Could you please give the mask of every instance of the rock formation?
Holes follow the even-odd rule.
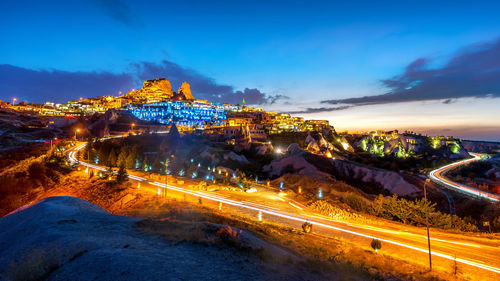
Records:
[[[156,78],[158,79],[150,80],[146,80],[143,84],[143,90],[147,90],[155,92],[155,91],[160,92],[167,93],[171,95],[173,93],[170,81],[164,78]]]
[[[178,94],[183,96],[185,100],[194,100],[194,98],[191,92],[189,83],[187,82],[183,82],[181,86],[178,90]]]
[[[136,91],[130,92],[124,96],[129,97],[134,99],[138,99],[147,102],[155,102],[173,98],[174,93],[173,93],[170,81],[164,78],[158,78],[153,80],[147,80],[143,83],[143,87]]]

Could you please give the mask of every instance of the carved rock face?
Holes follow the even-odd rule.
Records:
[[[173,95],[173,93],[170,81],[164,78],[156,78],[158,79],[144,81],[143,86],[140,90],[133,92],[129,93],[130,96],[138,97],[161,98],[171,98]]]
[[[172,89],[170,81],[164,78],[156,78],[158,79],[150,80],[146,80],[143,84],[143,88],[140,90],[147,90],[148,88],[151,90],[160,90],[165,92],[166,93],[172,93]]]

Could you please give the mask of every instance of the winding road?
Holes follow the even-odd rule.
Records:
[[[444,175],[449,171],[460,166],[468,164],[472,162],[477,161],[483,160],[486,156],[482,154],[474,153],[468,153],[474,157],[472,158],[459,161],[453,163],[434,170],[429,173],[429,177],[434,183],[476,198],[483,198],[495,202],[500,202],[500,196],[495,194],[489,193],[460,183],[454,182],[446,178]]]
[[[372,239],[378,239],[384,244],[383,251],[388,254],[424,265],[428,263],[427,239],[424,228],[413,227],[390,222],[376,223],[365,223],[337,220],[317,214],[296,201],[280,196],[274,191],[263,189],[253,193],[231,192],[199,191],[184,187],[180,185],[167,184],[146,178],[129,171],[129,179],[141,182],[141,189],[161,195],[168,191],[169,196],[175,196],[175,193],[190,196],[208,201],[214,206],[224,206],[225,210],[237,214],[242,214],[261,218],[264,214],[264,219],[296,228],[300,228],[301,224],[307,221],[314,225],[314,232],[318,234],[345,239],[363,246],[367,247]],[[473,274],[477,269],[485,270],[484,275],[487,279],[496,280],[500,277],[500,240],[460,234],[455,234],[437,230],[432,230],[431,235],[433,266],[448,271],[456,263],[461,264],[462,270]],[[106,171],[104,167],[76,160],[76,152],[86,147],[86,142],[69,151],[69,160],[95,170]]]

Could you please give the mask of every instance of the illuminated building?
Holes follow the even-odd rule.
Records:
[[[179,101],[168,101],[138,105],[129,105],[128,109],[136,117],[143,120],[154,121],[165,124],[174,123],[179,126],[190,127],[198,127],[203,128],[208,125],[211,126],[220,126],[225,124],[227,119],[227,115],[223,105],[217,104],[212,104],[205,101],[196,100],[191,102]]]

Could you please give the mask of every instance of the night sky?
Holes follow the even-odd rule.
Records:
[[[15,97],[19,100],[41,103],[48,101],[64,102],[68,100],[101,95],[113,95],[141,86],[143,80],[164,77],[170,79],[175,91],[183,81],[188,81],[195,96],[213,101],[239,103],[244,96],[247,102],[273,111],[287,111],[308,118],[329,119],[338,130],[406,129],[432,134],[450,135],[471,139],[500,140],[500,1],[301,1],[188,1],[146,1],[95,0],[87,1],[0,1],[0,99],[7,101]]]

